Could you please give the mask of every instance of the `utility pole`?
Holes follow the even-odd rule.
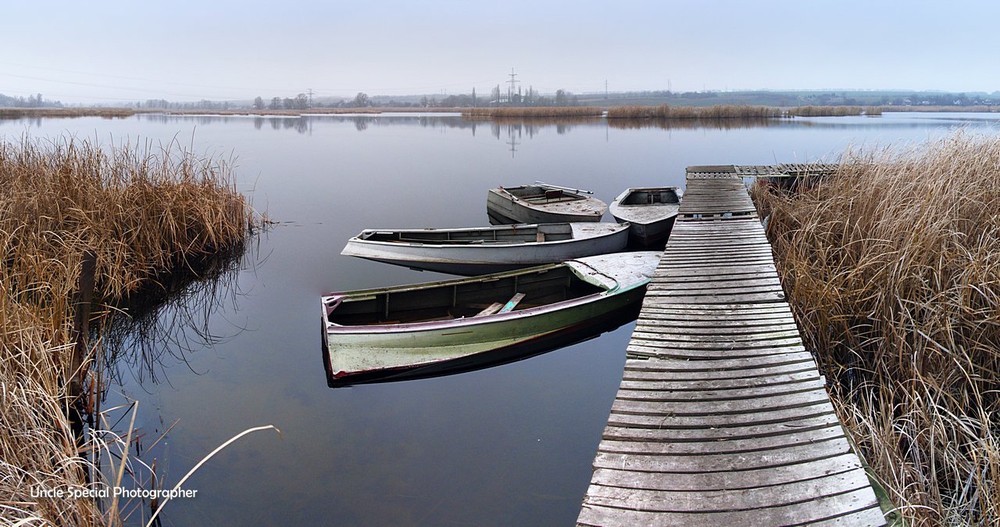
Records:
[[[605,100],[609,99],[608,98],[608,82],[606,78],[605,83]]]
[[[509,73],[510,79],[508,82],[509,83],[508,94],[508,104],[511,104],[513,101],[514,89],[515,85],[519,82],[514,78],[518,75],[514,71],[513,67],[510,74]]]
[[[308,100],[308,107],[312,109],[313,103],[313,91],[310,87],[308,90],[307,88]]]

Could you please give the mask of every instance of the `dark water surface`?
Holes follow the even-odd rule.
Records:
[[[485,198],[488,187],[543,181],[591,190],[607,203],[627,186],[682,185],[686,165],[831,161],[849,146],[918,143],[962,127],[978,132],[997,133],[997,116],[979,114],[887,114],[883,117],[798,119],[753,127],[613,128],[600,121],[582,124],[515,126],[466,122],[455,116],[304,117],[300,118],[139,116],[113,120],[94,118],[0,121],[0,138],[76,136],[108,143],[175,140],[201,154],[235,158],[241,189],[278,225],[260,238],[238,274],[222,285],[217,299],[203,292],[161,314],[162,320],[181,320],[154,342],[158,359],[152,371],[123,364],[122,384],[112,388],[106,407],[137,398],[145,461],[155,458],[165,486],[170,487],[204,455],[236,433],[253,426],[272,423],[283,431],[252,434],[218,454],[184,485],[198,497],[171,501],[164,510],[163,525],[573,525],[591,474],[591,463],[620,378],[632,323],[593,340],[508,365],[442,378],[335,389],[327,388],[321,354],[319,297],[323,292],[430,280],[443,277],[339,256],[346,239],[366,227],[486,226]],[[207,346],[200,334],[205,325],[217,343]],[[173,423],[165,439],[149,450],[148,446]]]

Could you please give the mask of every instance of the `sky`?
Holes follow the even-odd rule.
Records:
[[[808,89],[814,90],[893,89],[967,92],[1000,90],[1000,1],[783,0],[604,0],[600,1],[492,0],[355,0],[351,1],[161,0],[26,1],[10,0],[0,3],[0,94],[25,97],[35,94],[69,104],[105,104],[161,98],[179,102],[289,97],[312,90],[314,96],[408,95],[488,94],[496,84],[506,88],[512,70],[520,87],[549,95],[559,89],[577,93],[658,90],[701,91]]]

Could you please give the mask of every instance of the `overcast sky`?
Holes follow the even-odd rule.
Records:
[[[236,0],[46,1],[4,1],[0,11],[0,94],[26,97],[36,93],[65,103],[131,101],[159,98],[182,101],[292,97],[311,88],[316,96],[429,94],[488,93],[493,86],[506,82],[512,69],[521,86],[549,94],[560,88],[576,93],[610,90],[895,89],[993,92],[1000,89],[1000,2],[844,0],[661,1],[429,0],[278,1]]]

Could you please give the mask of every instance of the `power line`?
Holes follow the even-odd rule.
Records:
[[[247,88],[243,87],[225,86],[197,84],[155,79],[90,72],[31,65],[13,63],[0,61],[0,65],[35,69],[67,74],[82,75],[107,79],[129,80],[133,81],[155,83],[159,85],[164,84],[201,88],[228,90],[243,90]],[[51,79],[23,76],[25,78],[44,80],[48,80],[51,82],[65,82],[69,83],[72,81],[63,81]],[[12,74],[5,75],[18,76]]]
[[[29,76],[6,73],[0,73],[0,76],[17,78],[59,84],[72,85],[99,88],[111,90],[136,92],[149,94],[154,93],[160,96],[167,95],[177,97],[200,98],[208,98],[203,95],[194,95],[187,93],[166,92],[152,88],[141,88],[129,87],[118,85],[113,85],[53,79],[41,77]]]
[[[511,103],[513,101],[513,97],[515,84],[519,82],[515,79],[517,75],[514,71],[514,68],[512,67],[510,75],[510,80],[506,82],[509,84],[508,93],[508,103]]]

